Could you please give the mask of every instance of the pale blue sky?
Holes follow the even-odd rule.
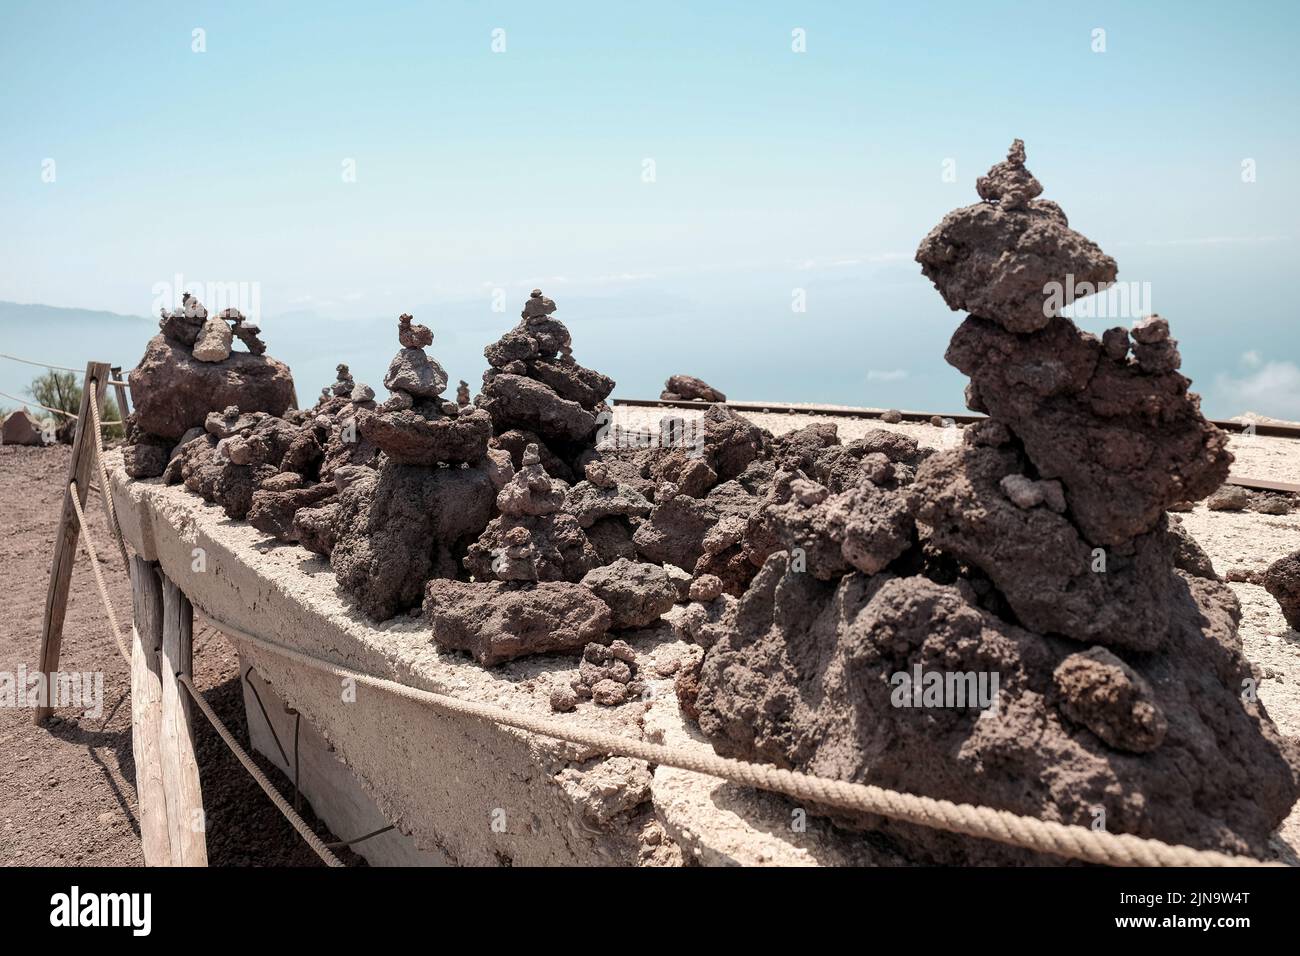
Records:
[[[1246,410],[1300,418],[1300,340],[1290,294],[1300,202],[1300,81],[1293,61],[1300,17],[1296,3],[694,3],[17,3],[4,0],[0,23],[0,300],[148,314],[160,281],[257,283],[270,348],[293,363],[305,398],[348,349],[351,326],[362,371],[377,386],[387,342],[373,340],[375,321],[413,310],[440,335],[434,351],[456,376],[478,382],[482,346],[511,323],[529,286],[542,284],[574,331],[577,358],[614,375],[624,396],[647,396],[673,371],[700,373],[737,397],[956,409],[963,379],[941,360],[956,321],[910,260],[917,243],[946,210],[975,201],[973,182],[1018,135],[1027,141],[1030,167],[1080,228],[1119,260],[1121,280],[1150,283],[1152,303],[1182,340],[1186,369],[1216,415]],[[85,360],[63,334],[50,342],[71,365]],[[791,312],[793,289],[806,289],[807,313]],[[506,289],[507,313],[492,312],[492,289]],[[806,30],[807,53],[791,51],[792,29]],[[1256,182],[1242,182],[1242,160],[1255,160]],[[1092,52],[1094,28],[1105,29],[1105,53]],[[192,52],[194,29],[205,30],[206,53]],[[505,30],[505,53],[492,52],[493,30]],[[343,182],[343,161],[355,160],[356,182]],[[955,163],[956,183],[940,177],[947,159]],[[654,160],[655,182],[643,182],[644,160]],[[314,343],[310,319],[331,324]]]

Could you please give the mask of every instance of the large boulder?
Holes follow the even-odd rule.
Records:
[[[1125,660],[1107,652],[1042,639],[969,603],[961,589],[914,577],[849,575],[833,583],[790,571],[786,553],[772,555],[740,602],[733,627],[716,633],[703,661],[696,698],[700,726],[720,753],[806,772],[1089,827],[1102,811],[1107,831],[1259,856],[1296,796],[1296,745],[1278,735],[1261,704],[1238,693],[1250,672],[1234,632],[1240,610],[1226,585],[1182,577],[1171,599],[1173,621],[1165,649]],[[1059,859],[865,815],[833,811],[846,827],[885,830],[903,843],[914,860],[939,863],[1060,863]]]
[[[24,409],[19,409],[6,416],[0,430],[0,444],[41,446],[50,444],[50,437],[42,427],[40,422]]]
[[[163,438],[178,440],[192,427],[202,427],[210,412],[233,405],[245,412],[260,411],[279,416],[294,405],[294,381],[287,365],[265,355],[235,352],[222,362],[197,361],[183,344],[160,334],[151,339],[140,364],[128,375],[136,425],[141,431]]]
[[[467,468],[435,468],[384,462],[373,478],[355,481],[339,493],[330,558],[339,585],[355,597],[364,612],[375,620],[385,620],[422,602],[425,582],[434,577],[458,577],[464,552],[488,524],[496,491],[486,472]]]

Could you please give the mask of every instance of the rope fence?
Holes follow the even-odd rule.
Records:
[[[6,353],[0,353],[1,358],[33,366],[84,375],[84,370],[31,360]],[[61,416],[68,419],[76,419],[78,416],[61,409],[48,406],[0,391],[0,395],[28,407],[38,408]],[[124,425],[123,421],[99,422],[100,429],[104,428]],[[109,379],[106,383],[111,386],[128,386],[127,382]]]
[[[343,863],[315,833],[272,784],[215,713],[186,673],[177,674],[178,680],[227,746],[274,804],[328,867],[344,867]]]
[[[862,812],[1086,862],[1118,866],[1264,866],[1281,865],[1124,834],[1116,834],[1024,816],[992,808],[952,802],[781,769],[774,766],[720,757],[708,751],[664,746],[620,735],[573,726],[550,718],[534,716],[436,693],[338,665],[264,638],[225,622],[195,605],[210,625],[272,654],[338,678],[347,679],[450,714],[472,717],[600,751],[691,771],[829,807]]]
[[[45,363],[23,358],[5,353],[0,353],[0,358],[8,359],[17,362],[38,367],[43,367],[56,370],[72,372],[79,375],[84,374],[84,369],[80,369]]]

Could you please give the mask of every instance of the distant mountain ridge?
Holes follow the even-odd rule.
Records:
[[[37,304],[28,304],[0,301],[0,321],[29,320],[72,321],[87,321],[142,322],[151,321],[148,317],[127,315],[101,310],[94,310],[53,306]]]

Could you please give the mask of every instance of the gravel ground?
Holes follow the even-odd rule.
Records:
[[[63,672],[103,672],[103,708],[97,719],[71,709],[58,710],[47,727],[35,727],[27,708],[0,707],[0,866],[142,866],[131,737],[130,676],[112,639],[83,547],[73,572],[61,656]],[[0,671],[16,674],[21,666],[32,667],[38,650],[51,557],[69,459],[69,447],[33,448],[0,445],[0,565],[6,574],[5,600],[0,602]],[[196,743],[207,821],[207,841],[210,865],[319,866],[320,862],[196,710]],[[223,638],[202,628],[194,635],[195,682],[224,723],[248,746],[236,654]],[[87,518],[108,588],[124,631],[130,619],[130,586],[96,494],[87,501]],[[282,793],[292,794],[292,783],[265,760],[255,758]],[[328,842],[336,839],[304,807],[305,817]],[[365,862],[345,851],[347,863]]]

